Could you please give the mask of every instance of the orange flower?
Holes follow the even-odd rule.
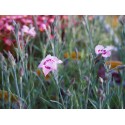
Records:
[[[118,26],[118,17],[120,16],[113,16],[112,23],[112,27],[114,28]]]
[[[106,61],[105,65],[106,64],[108,67],[109,65],[111,70],[112,69],[118,66],[122,65],[122,62],[118,61]]]

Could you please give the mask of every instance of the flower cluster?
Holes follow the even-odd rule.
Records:
[[[17,23],[21,24],[20,25],[20,27],[19,31],[20,29],[19,36],[21,32],[21,31],[25,33],[24,34],[32,36],[30,37],[34,37],[36,36],[35,27],[34,29],[35,24],[35,22],[37,26],[39,31],[42,32],[44,32],[49,26],[50,28],[51,23],[53,23],[55,18],[55,16],[36,16],[36,23],[34,20],[33,16],[27,15],[16,15],[12,16],[0,16],[0,41],[2,41],[1,45],[0,46],[3,46],[3,49],[6,50],[10,50],[12,46],[13,43],[14,45],[15,40],[13,36],[13,32],[12,31],[16,30],[14,29],[13,20]]]

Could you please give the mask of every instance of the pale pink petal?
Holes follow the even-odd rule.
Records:
[[[45,59],[42,60],[38,66],[38,68],[42,68],[44,64],[46,61],[47,60],[51,58],[51,57],[50,53],[49,55],[47,55]]]
[[[5,23],[5,28],[10,31],[14,30],[14,27],[12,25],[6,24]]]
[[[102,56],[106,58],[111,56],[111,51],[107,50],[109,51],[106,50],[106,53],[102,54]]]
[[[104,49],[105,48],[101,45],[97,45],[95,48],[95,52],[96,54],[100,54],[102,52],[100,51]]]
[[[43,70],[43,72],[46,77],[47,73],[48,75],[51,70],[52,72],[52,69],[47,69],[44,65]]]
[[[48,22],[53,23],[54,22],[54,18],[52,18],[48,20],[50,21]]]
[[[51,62],[47,62],[46,66],[49,67],[53,70],[57,70],[57,63],[55,62],[49,61]]]
[[[53,63],[53,70],[57,70],[57,64],[55,63]]]
[[[43,32],[43,30],[44,32],[47,28],[46,24],[42,23],[41,25],[40,23],[39,30]]]
[[[43,61],[41,61],[41,62],[38,66],[38,68],[42,68],[43,66]]]
[[[52,56],[52,58],[54,61],[58,61],[60,59],[56,58],[58,57]]]
[[[46,56],[45,60],[53,58],[52,57],[50,54]]]
[[[46,30],[46,25],[42,23],[40,26],[40,28],[43,28],[41,29]]]
[[[22,29],[22,32],[27,33],[29,32],[29,26],[28,28],[25,24]]]
[[[108,46],[104,49],[106,50],[106,54],[101,55],[104,57],[110,57],[111,55],[111,50],[115,50],[118,49],[113,46]]]
[[[23,29],[28,30],[29,30],[29,27],[25,25],[24,24]]]
[[[104,49],[109,50],[113,50],[114,47],[112,46],[108,46]]]
[[[59,64],[63,63],[63,61],[59,60],[58,61]]]
[[[34,29],[34,27],[32,27],[29,31],[28,33],[32,36],[35,37],[36,33]]]
[[[108,46],[104,49],[108,50],[112,51],[110,50],[117,51],[117,48],[115,46],[109,45],[111,46]]]
[[[54,56],[52,56],[53,60],[60,64],[60,63],[64,63],[56,57]]]

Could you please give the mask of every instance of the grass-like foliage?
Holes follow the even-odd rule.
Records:
[[[0,108],[10,108],[47,109],[110,109],[124,108],[125,106],[125,58],[125,16],[0,16],[0,87]]]

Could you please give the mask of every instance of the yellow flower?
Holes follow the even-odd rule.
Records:
[[[81,59],[81,55],[78,51],[78,53],[76,52],[72,52],[71,54],[71,58],[75,60],[76,59]]]
[[[39,77],[41,73],[41,71],[42,70],[38,69],[37,68],[36,73]]]
[[[38,69],[37,68],[36,73],[39,77],[41,75],[41,71],[42,70]],[[50,78],[50,74],[48,74],[48,76],[47,74],[45,78],[44,76],[45,80],[49,80]],[[43,75],[43,72],[42,73]]]
[[[114,28],[118,26],[118,16],[113,16],[112,23],[112,27]]]
[[[50,78],[50,75],[48,75],[50,74],[46,75],[45,80],[47,80],[47,82]]]
[[[6,103],[9,99],[9,93],[6,91],[4,91],[0,90],[0,100],[3,98]],[[18,97],[16,95],[12,94],[10,94],[10,98],[11,102],[17,102],[18,101]]]
[[[51,100],[53,100],[57,101],[58,99],[56,95],[54,96],[53,94],[51,97]]]
[[[64,53],[64,58],[69,58],[70,57],[72,59],[76,60],[77,59],[81,59],[81,53],[79,51],[78,53],[74,51],[69,55],[69,53],[67,52]]]
[[[105,65],[106,64],[108,67],[109,65],[111,70],[112,69],[118,66],[122,65],[122,62],[118,61],[106,61]]]
[[[109,25],[113,27],[111,28],[116,28],[118,26],[119,22],[118,20],[119,16],[106,16],[106,23],[111,24]]]
[[[69,53],[67,52],[64,53],[64,58],[69,58]]]

